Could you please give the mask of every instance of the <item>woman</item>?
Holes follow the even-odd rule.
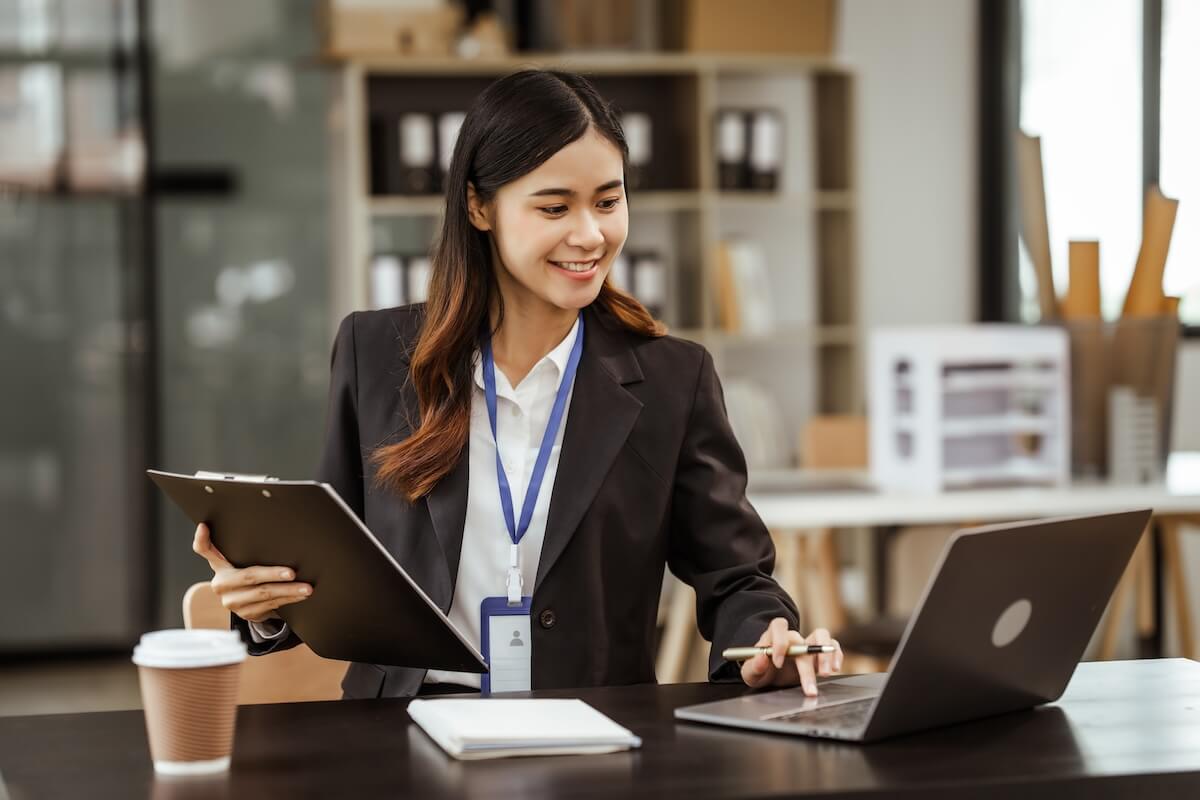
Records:
[[[842,653],[786,658],[789,644],[835,644],[826,630],[800,635],[794,603],[770,576],[775,553],[767,531],[745,498],[745,462],[728,423],[712,359],[702,346],[668,336],[637,301],[613,286],[607,276],[627,237],[628,215],[623,182],[627,149],[616,115],[584,77],[535,69],[500,78],[478,97],[461,128],[447,180],[446,209],[427,305],[353,313],[342,322],[334,344],[327,438],[318,478],[331,484],[403,567],[476,646],[487,623],[483,601],[524,611],[533,657],[524,680],[535,689],[654,682],[655,623],[664,565],[696,589],[699,629],[712,643],[711,680],[742,680],[751,687],[798,684],[815,695],[815,675],[840,670]],[[280,567],[234,568],[214,549],[205,526],[198,527],[193,548],[214,568],[213,586],[256,655],[287,648],[300,641],[274,613],[284,604],[304,601],[314,590]],[[342,684],[348,698],[476,690],[480,676],[354,663]],[[768,644],[773,651],[737,665],[720,659],[723,647]],[[511,644],[522,644],[515,624]]]

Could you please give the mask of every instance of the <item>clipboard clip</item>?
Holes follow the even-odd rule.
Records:
[[[222,473],[199,470],[194,473],[195,478],[210,480],[223,480],[253,482],[278,481],[279,478],[263,474],[259,475],[226,472]]]

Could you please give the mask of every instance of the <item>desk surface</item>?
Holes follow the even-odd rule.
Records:
[[[1101,483],[1080,483],[1058,488],[1003,488],[953,491],[925,494],[913,492],[860,490],[787,490],[786,481],[776,474],[771,480],[757,482],[752,474],[749,499],[767,526],[774,530],[917,524],[960,524],[967,521],[992,522],[1050,516],[1066,516],[1152,507],[1156,514],[1200,515],[1200,453],[1181,452],[1171,454],[1164,483],[1154,485],[1126,486]],[[866,472],[842,471],[837,474],[848,481],[867,482]],[[806,481],[803,470],[796,475],[800,485]]]
[[[0,718],[0,771],[11,799],[75,797],[102,798],[418,797],[424,799],[476,797],[668,798],[801,797],[1045,798],[1145,796],[1200,796],[1200,662],[1173,660],[1081,664],[1063,700],[1053,705],[864,746],[731,730],[675,721],[671,714],[676,706],[737,694],[739,686],[698,684],[604,688],[574,693],[644,738],[642,750],[609,755],[529,758],[467,763],[450,760],[407,719],[406,700],[369,700],[252,706],[240,709],[232,771],[221,779],[154,780],[140,711]],[[569,692],[540,692],[537,696],[571,696]]]

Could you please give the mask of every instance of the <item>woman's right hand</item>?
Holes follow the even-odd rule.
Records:
[[[202,522],[195,531],[193,550],[208,562],[214,573],[210,584],[225,608],[248,622],[257,622],[279,618],[275,610],[281,606],[306,600],[312,593],[312,586],[302,582],[293,582],[295,576],[291,569],[284,567],[255,566],[239,569],[230,564],[212,542],[208,527]]]

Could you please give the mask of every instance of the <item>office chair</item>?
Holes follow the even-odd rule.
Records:
[[[341,699],[342,694],[340,684],[348,666],[346,662],[326,659],[315,654],[307,645],[302,644],[285,651],[249,658],[244,663],[239,688],[238,704],[293,702]],[[189,587],[182,600],[185,628],[204,628],[227,629],[231,627],[230,614],[223,606],[208,582],[199,582]]]

